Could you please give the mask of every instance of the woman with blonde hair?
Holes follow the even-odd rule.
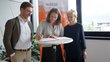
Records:
[[[66,62],[85,62],[86,54],[87,56],[86,50],[85,35],[84,36],[83,26],[79,23],[77,21],[77,12],[75,10],[71,10],[67,12],[67,15],[69,23],[68,25],[64,27],[64,36],[72,38],[74,41],[70,43],[64,45],[65,50],[66,54]]]

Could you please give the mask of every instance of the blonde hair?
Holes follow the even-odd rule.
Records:
[[[67,17],[72,16],[76,17],[75,18],[74,21],[70,22],[70,25],[72,25],[76,23],[77,23],[77,11],[71,9],[71,11],[70,9],[67,13]]]
[[[72,9],[67,12],[67,16],[70,15],[75,15],[73,16],[77,17],[77,11],[76,11]]]

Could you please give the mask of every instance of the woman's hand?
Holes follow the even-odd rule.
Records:
[[[36,35],[36,39],[39,40],[43,38],[43,35]]]
[[[50,38],[54,38],[59,37],[54,35],[49,34],[48,37]]]
[[[87,55],[87,52],[85,51],[84,50],[83,56],[86,62]]]

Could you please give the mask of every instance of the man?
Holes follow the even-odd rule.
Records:
[[[3,39],[4,45],[6,49],[7,54],[8,58],[9,56],[11,60],[12,61],[14,62],[16,61],[13,61],[13,59],[17,61],[16,62],[31,62],[31,48],[30,50],[31,46],[32,34],[33,29],[32,31],[32,25],[30,21],[29,22],[28,18],[32,13],[32,9],[33,7],[31,3],[27,2],[23,2],[20,7],[20,15],[19,15],[16,17],[12,19],[8,20],[5,26],[4,38]]]

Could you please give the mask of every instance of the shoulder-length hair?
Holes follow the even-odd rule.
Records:
[[[60,13],[57,8],[52,8],[49,12],[46,19],[47,22],[50,23],[50,14],[54,12],[54,13],[58,14],[58,17],[54,24],[57,25],[61,23],[61,17]]]

